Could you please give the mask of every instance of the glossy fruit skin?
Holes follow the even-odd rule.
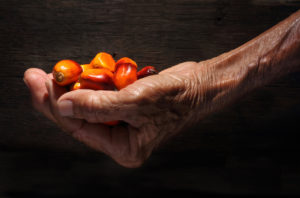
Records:
[[[139,72],[138,70],[137,77],[139,79],[152,75],[156,74],[159,72],[154,68],[156,67],[150,66],[146,66],[140,70]]]
[[[55,81],[58,85],[63,86],[68,85],[78,80],[82,70],[81,66],[76,62],[72,60],[60,60],[53,68],[53,69],[52,73]]]
[[[93,68],[91,64],[82,64],[80,65],[82,68],[83,72],[89,69],[93,69]]]
[[[103,68],[99,69],[89,69],[81,73],[79,81],[80,83],[80,88],[83,89],[103,90],[114,90],[115,88],[113,80],[113,74],[110,70]]]
[[[129,63],[120,64],[117,64],[113,79],[115,85],[118,90],[120,90],[136,81],[137,79],[137,67]]]
[[[112,56],[110,54],[103,52],[99,52],[90,63],[90,65],[94,68],[105,68],[113,72],[115,71],[115,67],[116,63]]]
[[[76,90],[81,89],[81,84],[78,80],[77,82],[73,83],[70,88],[70,91],[72,91]]]
[[[117,61],[117,64],[114,60],[110,54],[103,52],[97,54],[90,64],[84,64],[80,65],[74,61],[70,60],[63,60],[59,62],[54,66],[53,71],[53,75],[57,83],[62,86],[68,85],[71,91],[79,89],[108,90],[116,90],[116,88],[119,90],[123,88],[137,80],[137,66],[136,62],[126,56]],[[111,121],[105,122],[103,124],[110,126],[118,125],[121,121],[115,120]],[[148,70],[143,73],[150,73]]]
[[[127,57],[124,57],[120,59],[116,62],[116,66],[122,64],[130,64],[136,67],[137,69],[137,63],[131,59]]]

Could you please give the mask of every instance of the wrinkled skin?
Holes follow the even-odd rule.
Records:
[[[157,75],[150,76],[139,80],[119,91],[106,91],[78,90],[69,92],[53,83],[52,76],[39,69],[33,68],[26,70],[24,80],[31,92],[34,107],[75,138],[96,150],[105,153],[121,165],[127,167],[138,167],[149,157],[154,148],[167,139],[173,136],[189,125],[222,108],[248,92],[290,72],[299,70],[300,62],[300,10],[277,25],[243,45],[229,52],[208,60],[199,63],[193,62],[185,62],[162,71]],[[128,124],[110,127],[100,123],[113,120],[122,120]],[[72,107],[67,101],[72,101]]]
[[[64,88],[57,85],[52,81],[52,76],[39,69],[34,68],[28,69],[25,73],[24,79],[32,94],[33,104],[36,109],[55,122],[64,130],[80,141],[84,142],[87,145],[110,156],[120,164],[126,167],[136,167],[141,165],[149,156],[154,148],[158,146],[162,141],[177,133],[187,124],[191,122],[193,115],[193,103],[196,99],[195,90],[191,90],[190,84],[198,81],[192,71],[199,64],[194,62],[186,62],[163,71],[160,74],[141,79],[130,85],[120,91],[105,91],[79,90],[68,92]],[[72,118],[67,116],[61,116],[58,106],[59,102],[67,99],[72,100],[74,105]],[[111,127],[99,123],[106,122],[111,120],[121,120],[127,123]]]

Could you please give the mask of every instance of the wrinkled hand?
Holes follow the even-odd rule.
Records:
[[[31,91],[34,107],[56,123],[63,129],[79,140],[91,147],[108,155],[120,164],[127,167],[138,167],[148,158],[153,150],[163,141],[179,132],[184,127],[229,104],[246,93],[292,71],[299,70],[299,50],[300,10],[272,28],[238,48],[214,58],[197,63],[193,62],[186,62],[165,70],[156,75],[141,79],[119,91],[106,91],[78,90],[69,92],[52,82],[52,75],[46,73],[39,69],[30,69],[25,72],[24,80]],[[128,124],[110,127],[100,123],[114,120],[121,120]]]
[[[119,91],[101,91],[87,90],[83,89],[69,92],[64,88],[57,85],[53,82],[53,78],[51,74],[47,74],[42,70],[34,68],[28,69],[25,73],[24,80],[31,92],[34,107],[50,119],[75,138],[92,148],[108,155],[120,164],[126,167],[138,167],[149,157],[151,153],[160,143],[179,132],[182,128],[191,122],[195,117],[195,107],[198,95],[197,88],[197,78],[194,73],[194,69],[200,63],[190,62],[186,62],[165,70],[156,75],[141,79]],[[127,123],[115,126],[107,126],[100,123],[119,119]]]

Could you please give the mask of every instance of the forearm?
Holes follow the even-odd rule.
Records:
[[[236,98],[239,97],[253,89],[262,86],[275,79],[294,71],[299,70],[300,66],[300,10],[283,21],[245,44],[229,52],[204,62],[197,68],[197,72],[202,76],[208,76],[205,78],[199,78],[199,99],[200,103],[205,104],[205,111],[212,111],[216,108],[219,108],[231,102]]]

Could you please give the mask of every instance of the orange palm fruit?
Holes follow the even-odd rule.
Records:
[[[116,70],[114,73],[114,78],[113,78],[115,86],[119,90],[136,81],[137,79],[137,65],[132,59],[125,57],[117,61],[116,66]]]
[[[81,84],[78,80],[77,82],[73,83],[70,89],[71,91],[79,89],[81,89]]]
[[[137,67],[137,63],[131,59],[127,57],[124,57],[120,59],[115,63],[117,64],[115,65],[128,63],[133,65],[136,67]]]
[[[84,71],[88,69],[92,69],[93,68],[91,64],[83,64],[79,65],[81,66],[83,71]]]
[[[100,68],[102,69],[89,69],[81,73],[79,81],[80,83],[80,87],[83,89],[104,90],[114,90],[115,86],[114,87],[113,77],[113,73],[109,70],[105,68]]]
[[[99,52],[90,63],[90,65],[94,68],[105,68],[113,72],[115,71],[115,65],[116,65],[115,61],[111,55],[107,53],[103,52]]]
[[[138,70],[137,77],[138,79],[143,78],[148,76],[153,75],[158,73],[156,69],[154,68],[156,67],[150,66],[146,66],[143,68],[139,71]]]
[[[52,73],[55,81],[58,85],[63,86],[68,85],[78,80],[80,75],[82,71],[82,69],[78,63],[72,60],[60,60],[54,67]]]

